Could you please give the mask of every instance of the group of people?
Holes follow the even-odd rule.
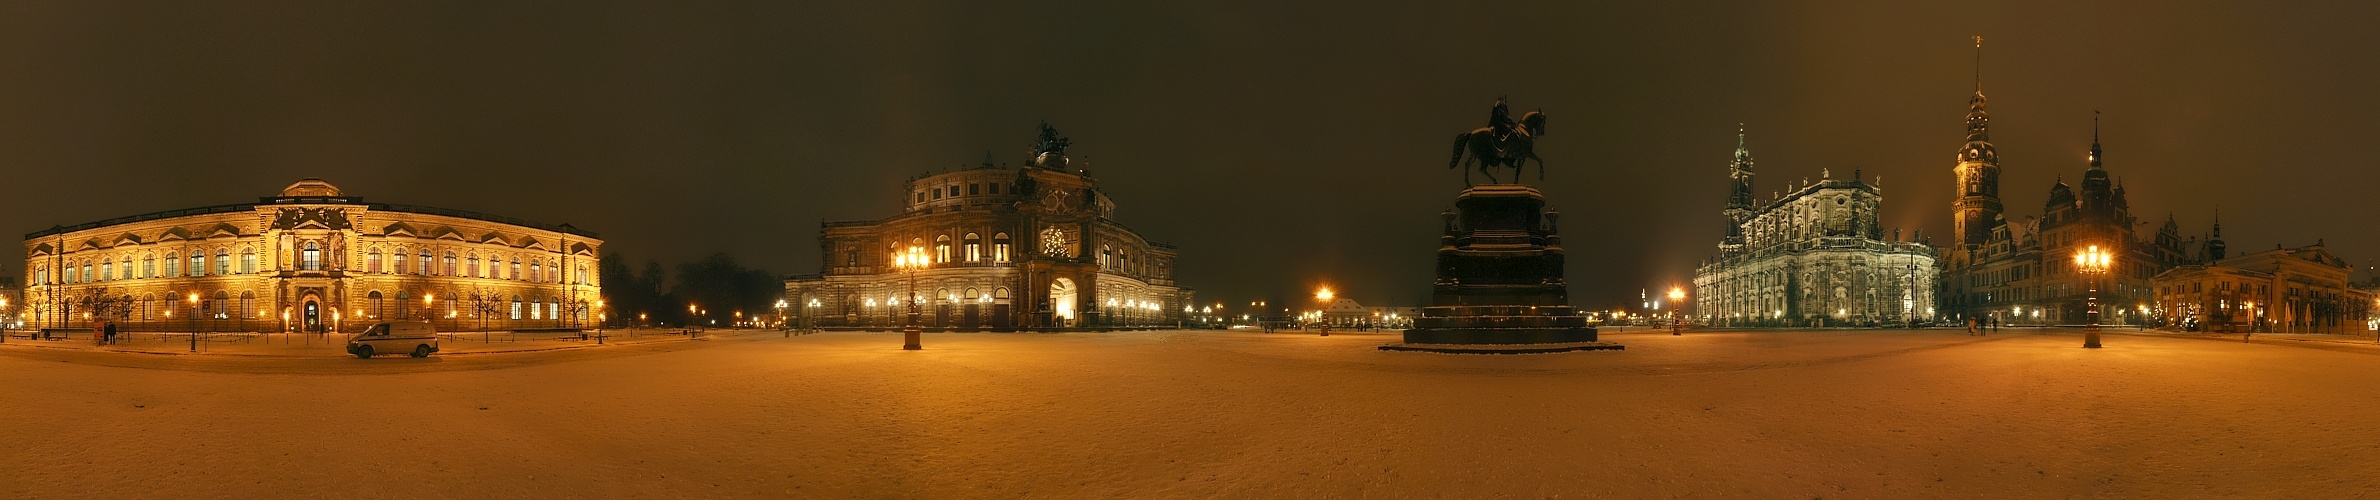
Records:
[[[1988,317],[1982,318],[1969,318],[1966,322],[1966,326],[1968,331],[1971,336],[1978,335],[1983,335],[1988,332],[1994,332],[1998,331],[1999,323],[1996,318]]]
[[[94,331],[94,339],[95,345],[108,345],[118,343],[118,329],[116,323],[109,321],[96,323],[93,327]]]

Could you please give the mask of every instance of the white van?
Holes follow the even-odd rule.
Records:
[[[379,353],[409,352],[412,357],[423,358],[439,350],[439,343],[433,327],[427,321],[395,321],[375,324],[363,333],[353,337],[347,345],[347,351],[360,358],[369,358]]]

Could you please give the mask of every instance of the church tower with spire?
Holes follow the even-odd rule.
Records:
[[[1728,220],[1728,233],[1722,245],[1741,245],[1744,239],[1741,230],[1742,224],[1751,219],[1755,212],[1754,185],[1754,161],[1746,146],[1745,135],[1742,127],[1739,123],[1739,143],[1729,167],[1729,177],[1731,181],[1731,191],[1723,212]]]
[[[1950,248],[1953,266],[1965,260],[1992,236],[1994,223],[2000,219],[2003,206],[1998,194],[2000,168],[1997,162],[1996,150],[1989,140],[1989,118],[1986,108],[1987,100],[1980,86],[1980,35],[1975,38],[1977,54],[1977,85],[1966,121],[1966,142],[1958,152],[1954,169],[1958,195],[1954,201],[1954,241]]]

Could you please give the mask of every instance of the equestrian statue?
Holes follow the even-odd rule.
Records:
[[[1499,183],[1493,172],[1493,168],[1514,168],[1514,182],[1518,182],[1528,160],[1536,160],[1540,171],[1540,180],[1544,180],[1544,161],[1532,152],[1534,139],[1545,134],[1545,115],[1540,111],[1527,112],[1516,121],[1509,116],[1509,109],[1503,98],[1499,98],[1492,108],[1488,125],[1457,136],[1449,165],[1449,169],[1462,167],[1467,154],[1473,165],[1490,179],[1490,183]],[[1463,173],[1466,186],[1472,185],[1467,168]]]

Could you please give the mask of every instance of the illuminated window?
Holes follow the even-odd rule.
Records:
[[[253,274],[257,272],[258,257],[254,249],[250,248],[244,248],[241,257],[240,273]]]
[[[215,256],[215,274],[220,275],[227,275],[231,274],[231,263],[227,250],[217,249]]]
[[[542,263],[533,261],[529,265],[529,281],[543,282],[544,278]]]
[[[516,280],[520,280],[523,278],[522,273],[522,263],[516,258],[510,262],[510,279]]]
[[[164,265],[164,273],[159,276],[171,277],[180,275],[180,261],[177,254],[169,252],[163,257]]]
[[[366,255],[366,264],[365,269],[367,272],[378,273],[383,271],[382,266],[382,252],[376,250]]]
[[[114,280],[114,262],[103,262],[100,266],[101,272],[100,274],[101,280]]]
[[[205,275],[205,259],[202,253],[195,252],[188,256],[188,266],[187,270],[188,276],[196,277]]]
[[[464,269],[464,277],[485,277],[481,270],[479,258],[475,253],[466,258],[466,265]]]
[[[1004,232],[995,234],[993,242],[993,261],[1003,263],[1010,261],[1011,238]]]
[[[517,296],[513,296],[511,300],[510,319],[515,320],[519,320],[523,319],[523,301]]]
[[[935,262],[940,263],[946,263],[950,261],[950,238],[946,235],[938,235],[934,246],[935,258]]]
[[[381,292],[377,291],[370,291],[367,297],[368,306],[370,313],[369,318],[377,319],[383,317],[384,311],[383,296]]]
[[[964,237],[964,254],[966,262],[979,262],[981,259],[981,237],[976,233],[967,233]]]
[[[142,263],[142,268],[139,274],[140,278],[146,278],[159,276],[156,272],[156,259],[152,256],[144,256]]]
[[[443,275],[450,276],[457,276],[459,273],[457,254],[451,251],[447,251],[444,257],[444,264]]]
[[[301,263],[303,270],[313,271],[321,269],[321,252],[318,243],[310,241],[305,243],[302,252]]]

